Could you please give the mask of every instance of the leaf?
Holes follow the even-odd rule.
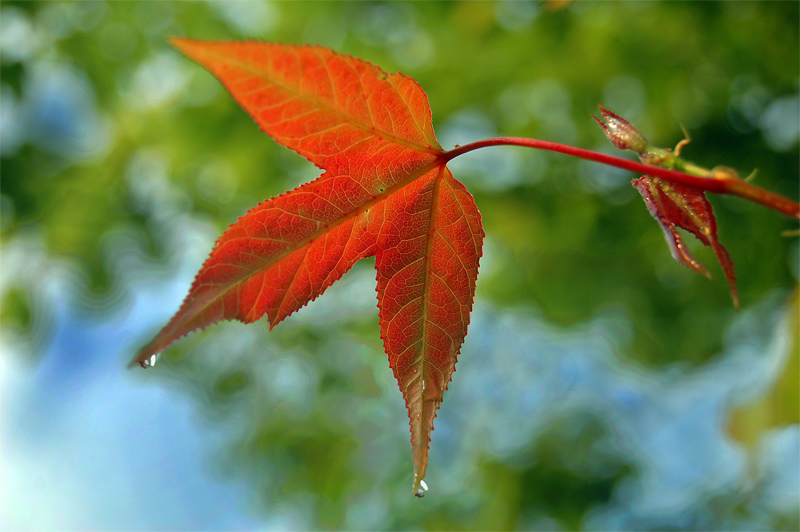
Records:
[[[401,74],[389,74],[366,62],[319,47],[245,42],[204,42],[174,38],[173,45],[212,72],[266,133],[326,171],[320,178],[252,208],[221,236],[194,282],[186,299],[174,318],[134,359],[142,364],[187,332],[224,320],[236,319],[249,323],[267,314],[271,328],[321,294],[363,257],[376,256],[377,288],[381,334],[391,367],[404,397],[410,420],[415,493],[425,475],[432,422],[452,374],[468,326],[484,235],[480,215],[471,195],[451,174],[432,128],[431,113],[426,94],[414,80]]]
[[[644,176],[631,182],[643,197],[649,211],[662,227],[666,239],[674,258],[691,269],[710,278],[711,276],[707,269],[697,262],[688,250],[676,228],[679,227],[694,234],[704,245],[711,246],[725,274],[734,304],[738,308],[739,304],[735,281],[734,266],[727,251],[718,241],[716,224],[712,209],[703,192],[693,187],[676,183],[671,183],[649,176]]]

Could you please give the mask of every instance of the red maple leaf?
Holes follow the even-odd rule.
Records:
[[[404,396],[410,420],[415,493],[425,474],[432,423],[452,374],[468,327],[484,234],[479,213],[471,195],[446,167],[447,158],[435,137],[427,95],[414,80],[401,74],[388,74],[372,64],[319,47],[260,43],[203,42],[174,38],[173,45],[216,75],[264,132],[324,170],[322,177],[252,208],[222,235],[194,281],[187,298],[173,319],[134,359],[141,364],[190,331],[230,318],[250,323],[267,314],[271,328],[318,296],[362,258],[375,256],[381,334],[391,367]]]

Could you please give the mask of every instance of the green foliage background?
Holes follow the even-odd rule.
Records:
[[[590,117],[600,103],[634,122],[655,144],[670,146],[682,138],[680,122],[692,133],[684,157],[704,166],[726,165],[746,175],[758,167],[757,185],[796,198],[798,194],[798,101],[800,10],[798,2],[574,2],[560,9],[534,2],[341,3],[337,2],[107,2],[43,3],[6,1],[2,5],[3,19],[27,19],[28,36],[3,35],[2,90],[4,113],[24,109],[42,65],[56,65],[80,80],[98,132],[90,144],[64,148],[47,143],[59,132],[37,131],[34,116],[23,116],[33,133],[17,142],[5,132],[2,159],[2,237],[4,244],[26,239],[42,242],[47,255],[67,260],[84,276],[80,292],[87,313],[102,313],[133,296],[121,289],[114,261],[121,242],[129,242],[167,275],[177,262],[167,228],[179,216],[210,225],[218,235],[250,206],[317,176],[316,168],[266,138],[211,76],[168,47],[168,35],[208,39],[254,38],[293,43],[319,43],[414,77],[428,93],[440,142],[463,142],[496,135],[535,137],[613,152]],[[547,323],[568,330],[603,312],[620,311],[630,318],[633,332],[622,359],[666,371],[703,365],[723,351],[723,333],[737,315],[711,251],[692,247],[716,277],[712,283],[672,261],[660,230],[629,183],[634,176],[556,155],[496,147],[497,154],[467,156],[453,171],[475,195],[487,231],[487,264],[478,281],[478,298],[499,309],[534,313]],[[232,440],[224,475],[250,477],[267,515],[277,495],[313,498],[315,527],[346,528],[351,494],[382,468],[353,469],[354,457],[369,451],[340,413],[359,401],[399,406],[399,394],[387,396],[385,356],[381,353],[376,317],[367,312],[328,326],[281,326],[271,333],[276,345],[296,350],[321,372],[317,402],[301,413],[288,404],[263,412],[259,407],[260,345],[246,345],[232,355],[236,364],[215,364],[216,330],[190,336],[166,352],[163,372],[144,376],[183,386],[198,399],[198,411],[214,419],[237,415],[256,418],[251,432]],[[389,528],[514,529],[529,508],[545,508],[553,526],[578,529],[587,510],[610,499],[616,482],[635,467],[623,460],[596,477],[559,464],[565,440],[573,458],[607,429],[591,418],[579,437],[557,424],[543,433],[518,465],[485,457],[478,475],[486,484],[467,491],[474,505],[440,500],[424,506],[405,499],[410,462],[404,454],[380,478],[391,486]],[[798,240],[779,236],[796,225],[774,213],[735,198],[712,197],[721,240],[734,260],[743,307],[787,301],[798,274]],[[35,336],[46,329],[47,308],[39,308],[27,285],[6,285],[2,301],[3,336],[31,342],[30,364],[39,363]],[[287,464],[279,490],[259,468],[266,456]],[[164,179],[134,183],[134,177],[157,171],[162,163]],[[406,442],[405,425],[389,436],[373,435]]]

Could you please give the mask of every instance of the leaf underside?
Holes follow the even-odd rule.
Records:
[[[471,194],[451,175],[433,131],[428,97],[414,80],[401,74],[389,74],[366,62],[319,47],[246,42],[206,42],[174,38],[173,45],[218,77],[236,100],[271,138],[300,154],[325,171],[320,178],[253,207],[221,236],[194,282],[182,306],[170,322],[133,360],[141,363],[190,331],[232,318],[248,323],[267,315],[271,328],[321,294],[361,258],[376,256],[377,289],[381,334],[391,367],[404,396],[410,420],[415,493],[425,474],[432,423],[453,370],[468,327],[484,234],[480,216]]]

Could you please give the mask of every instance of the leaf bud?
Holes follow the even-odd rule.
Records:
[[[592,117],[603,130],[605,134],[614,146],[620,149],[629,149],[642,156],[650,146],[646,138],[633,126],[628,121],[614,113],[598,105],[601,114],[605,122],[593,116]]]

